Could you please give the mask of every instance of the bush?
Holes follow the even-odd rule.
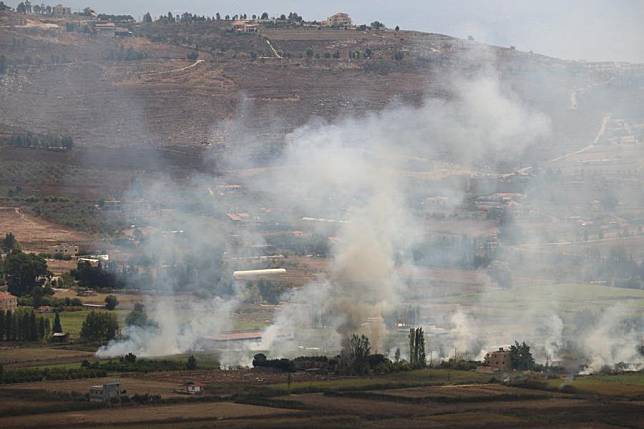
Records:
[[[285,372],[294,372],[294,364],[290,360],[285,358],[279,359],[267,359],[264,354],[260,353],[255,355],[253,361],[253,367],[269,368],[274,369]]]

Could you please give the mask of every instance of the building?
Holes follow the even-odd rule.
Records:
[[[116,27],[115,30],[115,37],[133,37],[133,34],[129,29],[121,27]]]
[[[57,245],[51,246],[49,248],[49,253],[53,255],[72,256],[78,256],[79,252],[79,245],[73,245],[65,243],[62,243]]]
[[[116,30],[116,25],[111,22],[107,22],[103,23],[96,23],[95,26],[96,34],[101,36],[108,37],[114,37]],[[103,203],[102,208],[107,209],[115,209],[116,207],[120,208],[120,202],[116,202],[112,201],[107,201]]]
[[[0,292],[0,311],[11,312],[15,312],[18,304],[17,297],[7,292]]]
[[[233,31],[240,33],[254,33],[258,32],[259,25],[253,22],[245,20],[238,20],[233,22]]]
[[[183,393],[191,395],[199,395],[203,393],[203,386],[199,384],[197,384],[191,381],[186,381],[181,387],[180,392]]]
[[[495,351],[486,354],[483,364],[480,370],[486,372],[508,371],[512,371],[512,366],[511,362],[510,351],[505,349],[502,347]]]
[[[61,17],[67,16],[71,16],[72,14],[71,9],[70,7],[66,7],[61,4],[55,5],[57,6],[52,7],[52,16]]]
[[[111,402],[114,400],[120,400],[122,395],[126,395],[126,391],[121,389],[120,383],[117,381],[100,385],[91,386],[89,390],[89,397],[91,402]]]
[[[326,21],[322,21],[324,25],[332,27],[346,27],[352,25],[352,21],[350,17],[347,13],[339,12],[329,17]]]

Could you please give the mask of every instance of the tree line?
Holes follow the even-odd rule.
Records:
[[[4,139],[3,144],[16,147],[36,149],[67,151],[71,150],[73,146],[73,138],[67,135],[47,134],[21,133],[23,134],[14,134]]]
[[[372,373],[388,373],[413,369],[426,368],[424,330],[421,327],[409,330],[409,351],[410,361],[400,360],[400,350],[396,351],[395,361],[392,361],[382,354],[372,352],[369,338],[364,335],[353,334],[343,340],[341,353],[332,359],[325,356],[303,356],[292,359],[268,359],[265,354],[259,353],[254,356],[253,363],[254,367],[270,368],[276,370],[286,372],[292,372],[299,368],[316,368],[344,375],[366,375]]]
[[[20,342],[35,341],[42,341],[48,338],[50,333],[50,324],[47,318],[40,316],[36,316],[33,310],[31,311],[18,311],[14,312],[6,311],[0,311],[0,341],[16,341]]]

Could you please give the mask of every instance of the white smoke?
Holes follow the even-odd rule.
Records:
[[[644,317],[640,315],[634,318],[628,316],[628,309],[622,305],[615,305],[603,311],[591,331],[580,340],[581,345],[589,360],[586,372],[596,372],[606,367],[612,368],[617,364],[625,364],[629,370],[641,370],[644,366],[644,357],[638,349],[642,342],[644,330]]]

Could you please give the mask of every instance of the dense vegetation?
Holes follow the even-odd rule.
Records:
[[[19,310],[15,312],[10,312],[0,311],[0,341],[42,341],[49,337],[50,330],[50,324],[47,318],[35,315],[34,311]]]
[[[64,151],[71,150],[73,146],[73,140],[71,136],[57,135],[53,135],[49,134],[41,135],[30,133],[25,133],[23,134],[15,134],[0,141],[3,144],[17,147],[35,149],[58,150]]]
[[[160,360],[140,359],[131,353],[116,359],[111,359],[107,361],[98,361],[91,363],[88,361],[83,361],[82,368],[114,372],[139,372],[144,373],[161,371],[193,370],[198,368],[197,362],[194,356],[190,356],[185,362],[173,360]]]
[[[119,325],[116,317],[114,314],[105,312],[96,312],[92,311],[87,316],[81,327],[80,337],[83,341],[92,342],[103,343],[115,338],[119,331]]]
[[[19,250],[13,250],[5,259],[3,265],[3,269],[8,286],[9,292],[17,296],[22,296],[30,294],[37,289],[41,289],[41,278],[48,275],[47,265],[46,260],[37,255],[24,253]]]

